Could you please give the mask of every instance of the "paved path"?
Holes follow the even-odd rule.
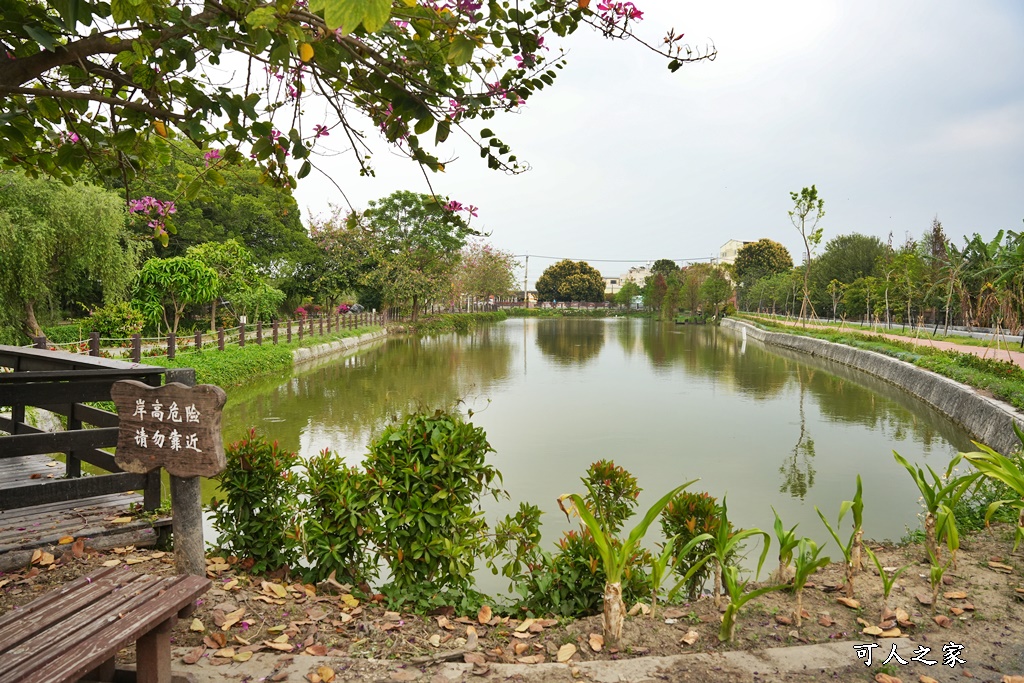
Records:
[[[982,347],[930,339],[883,333],[869,329],[863,330],[851,327],[839,327],[808,323],[750,316],[750,319],[769,321],[776,324],[794,327],[804,327],[832,331],[847,331],[869,336],[880,336],[887,339],[945,350],[951,350],[983,357],[995,358],[999,360],[1008,360],[1019,366],[1024,367],[1024,351],[1013,350],[1001,345],[998,350],[991,347]],[[1017,343],[1009,339],[1010,344]]]

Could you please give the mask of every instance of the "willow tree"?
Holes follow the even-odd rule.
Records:
[[[67,178],[86,169],[130,189],[141,170],[166,164],[172,146],[201,151],[211,163],[197,175],[219,183],[219,165],[254,156],[269,178],[289,187],[313,169],[316,149],[344,148],[369,174],[367,138],[377,129],[400,151],[432,172],[445,169],[444,144],[452,132],[468,135],[489,167],[514,173],[525,166],[490,129],[470,128],[470,121],[490,119],[499,111],[515,111],[553,82],[564,63],[562,41],[582,27],[590,27],[610,38],[630,40],[644,13],[633,4],[559,0],[418,2],[411,0],[71,0],[5,0],[0,33],[0,163]],[[635,40],[663,57],[673,72],[686,63],[715,57],[714,46],[692,50],[673,29],[660,39]],[[197,178],[186,177],[181,192],[198,192]],[[314,96],[325,106],[306,107]]]
[[[60,291],[80,291],[83,285],[91,285],[107,304],[124,298],[135,274],[144,244],[132,239],[127,228],[124,202],[115,194],[88,184],[65,185],[49,180],[33,180],[18,172],[0,171],[0,307],[7,315],[7,333],[0,332],[9,341],[17,341],[17,328],[31,336],[42,335],[37,316],[40,306],[53,306]],[[82,302],[90,305],[102,302]]]

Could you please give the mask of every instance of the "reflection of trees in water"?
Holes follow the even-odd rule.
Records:
[[[630,318],[621,318],[615,321],[616,331],[616,337],[623,349],[626,356],[632,356],[636,349],[637,343],[641,335],[643,321]]]
[[[582,366],[598,356],[605,342],[605,324],[604,320],[561,318],[550,320],[541,320],[537,326],[536,344],[545,355],[562,365]]]
[[[813,464],[813,459],[816,455],[814,441],[808,432],[805,408],[805,395],[808,384],[812,382],[815,374],[813,370],[798,367],[796,373],[799,383],[799,416],[800,430],[798,440],[792,451],[791,456],[787,456],[779,470],[783,477],[783,482],[779,489],[781,493],[787,493],[793,497],[803,500],[809,490],[814,485],[815,471]],[[805,382],[805,374],[810,375]]]
[[[366,440],[381,430],[390,418],[418,409],[448,407],[486,391],[495,383],[511,375],[513,348],[500,332],[494,334],[485,326],[467,335],[447,335],[430,338],[391,338],[378,347],[304,371],[269,386],[255,387],[253,392],[235,397],[229,402],[231,428],[240,421],[242,430],[254,424],[281,441],[283,447],[298,450],[300,432],[310,426],[340,433],[353,440]]]

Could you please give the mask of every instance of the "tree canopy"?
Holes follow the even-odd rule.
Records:
[[[514,270],[518,263],[511,253],[495,248],[486,242],[478,241],[471,241],[463,248],[455,279],[456,294],[469,294],[480,297],[498,296],[507,294],[515,288]]]
[[[790,270],[793,266],[792,256],[783,245],[768,238],[763,238],[755,242],[745,245],[738,250],[735,261],[733,265],[738,283],[748,286],[758,279]]]
[[[116,195],[92,185],[78,184],[68,187],[50,180],[33,180],[18,172],[0,171],[0,337],[18,343],[16,329],[34,336],[42,334],[37,318],[37,305],[58,305],[70,297],[87,306],[97,306],[124,298],[135,274],[145,244],[132,240],[126,227],[124,202]]]
[[[600,272],[584,261],[573,261],[565,259],[548,267],[536,281],[536,287],[540,301],[600,302],[604,299],[604,281]]]
[[[444,4],[403,0],[110,0],[7,0],[0,30],[0,163],[67,179],[89,167],[98,177],[130,186],[141,170],[167,163],[170,146],[185,146],[233,163],[252,154],[269,177],[288,187],[313,169],[313,150],[339,138],[367,172],[368,129],[378,128],[384,137],[412,159],[437,172],[444,169],[441,153],[433,150],[457,130],[473,139],[489,167],[517,172],[524,165],[490,129],[470,130],[471,119],[488,119],[500,110],[514,110],[553,82],[563,63],[560,41],[587,24],[610,38],[630,39],[643,13],[631,3],[549,2],[459,0]],[[638,41],[666,58],[673,72],[684,63],[715,57],[714,47],[692,50],[673,29],[660,41]],[[329,113],[324,119],[305,112],[307,97],[321,96]],[[216,179],[216,169],[203,174]]]

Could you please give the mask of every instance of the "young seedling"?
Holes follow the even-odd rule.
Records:
[[[889,597],[897,579],[901,574],[912,566],[911,564],[905,565],[899,568],[890,575],[885,570],[882,564],[875,554],[869,547],[865,547],[866,552],[876,566],[883,585],[882,621],[890,611],[888,603]]]
[[[796,610],[794,616],[794,623],[797,628],[801,628],[802,618],[802,591],[810,575],[819,569],[828,565],[830,561],[829,557],[818,557],[824,546],[819,547],[812,539],[804,537],[797,542],[796,552],[793,556],[794,566],[793,588],[796,595]]]
[[[846,566],[846,581],[845,592],[847,598],[853,598],[854,592],[854,575],[856,566],[855,561],[859,563],[859,546],[863,533],[861,527],[863,504],[861,500],[862,490],[861,477],[857,475],[857,488],[853,501],[842,501],[836,527],[840,526],[845,515],[848,511],[852,511],[854,520],[853,531],[845,544],[841,539],[838,534],[819,509],[815,506],[816,511],[843,554]]]
[[[571,500],[580,519],[590,531],[597,547],[606,578],[603,600],[603,634],[608,647],[618,647],[620,643],[626,610],[622,598],[621,579],[626,566],[650,526],[663,509],[674,496],[697,480],[692,480],[668,492],[650,508],[640,522],[630,533],[624,542],[619,542],[610,531],[606,534],[605,525],[590,512],[582,498],[577,494],[568,494],[559,498],[559,505],[568,516],[569,512],[563,507],[563,501],[567,498]],[[593,499],[598,499],[590,484],[586,483]]]
[[[779,566],[775,578],[777,583],[787,583],[789,579],[790,564],[792,563],[794,557],[793,552],[798,545],[800,541],[795,534],[795,530],[798,524],[787,531],[784,528],[781,518],[775,509],[771,507],[775,516],[774,529],[776,539],[779,544]]]
[[[725,609],[719,634],[719,640],[723,642],[732,642],[735,634],[736,620],[741,609],[745,603],[769,592],[782,589],[784,585],[774,584],[756,589],[748,593],[744,591],[750,580],[740,581],[738,568],[730,565],[724,567],[721,572],[722,582],[729,596],[730,600]]]
[[[931,611],[933,615],[936,613],[937,607],[939,590],[942,584],[942,580],[945,572],[950,566],[951,560],[942,565],[934,554],[930,555],[931,562],[930,573],[930,580],[932,591],[932,600]]]
[[[757,576],[760,572],[769,550],[771,539],[769,534],[757,528],[733,531],[728,519],[726,499],[723,495],[722,507],[719,523],[714,536],[711,556],[716,564],[714,594],[714,601],[716,608],[721,608],[721,599],[723,572],[729,558],[736,554],[745,540],[751,537],[760,535],[763,539],[764,543],[757,567]]]
[[[1004,505],[1016,507],[1020,510],[1013,548],[1015,553],[1024,535],[1024,472],[1022,472],[1020,459],[1011,459],[978,442],[973,442],[981,451],[962,454],[983,476],[1000,481],[1011,489],[1018,495],[1019,499],[1003,500],[992,502],[986,511],[985,520],[987,526],[998,508]],[[1014,432],[1024,446],[1024,432],[1014,423]]]
[[[927,552],[940,558],[938,542],[950,534],[957,535],[956,522],[952,510],[968,488],[981,476],[981,472],[953,478],[953,470],[963,457],[959,454],[951,460],[942,478],[929,465],[928,472],[931,476],[931,482],[926,478],[924,470],[920,467],[914,467],[894,450],[894,457],[910,474],[921,493],[926,512],[925,521],[925,541]],[[952,560],[955,568],[955,553]]]
[[[677,563],[692,553],[694,548],[699,544],[713,539],[712,534],[704,533],[695,537],[680,549],[678,554],[673,553],[678,536],[667,540],[660,556],[651,560],[651,581],[652,593],[651,616],[655,616],[659,591],[664,579],[673,572]],[[693,574],[697,572],[710,559],[709,555],[697,561],[669,593],[667,598],[670,602],[675,596],[678,590],[683,587]]]

